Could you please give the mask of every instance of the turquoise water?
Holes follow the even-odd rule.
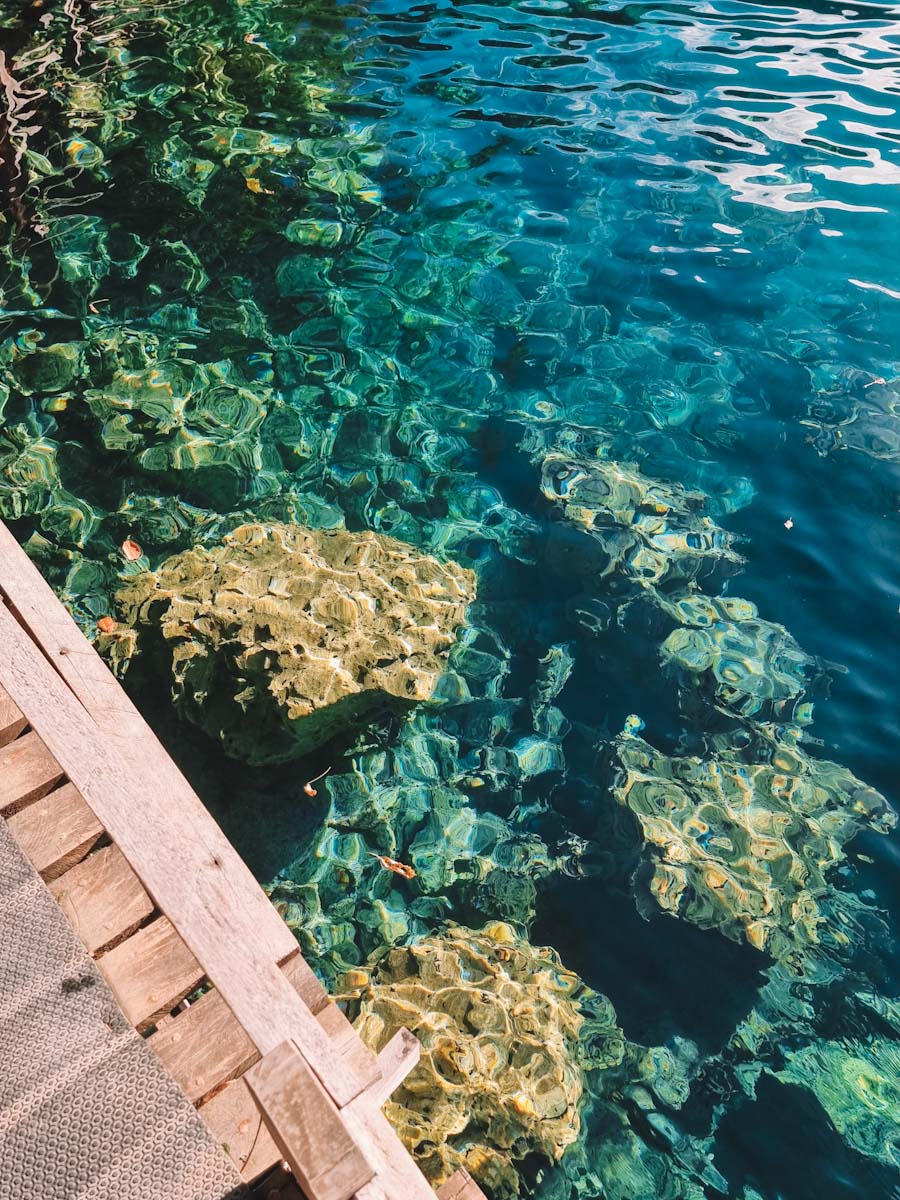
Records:
[[[667,1048],[667,1066],[591,1073],[580,1139],[554,1167],[528,1156],[519,1163],[523,1195],[811,1200],[900,1195],[900,1011],[892,913],[898,912],[898,842],[878,813],[830,857],[818,842],[803,862],[826,861],[816,938],[788,917],[759,950],[746,920],[693,882],[673,917],[647,879],[653,859],[622,789],[635,745],[654,747],[658,778],[693,758],[744,781],[758,764],[837,762],[897,806],[900,396],[900,10],[888,5],[706,3],[369,5],[238,3],[56,6],[3,5],[6,64],[20,103],[0,126],[4,210],[0,510],[93,635],[123,571],[152,566],[195,540],[215,540],[236,515],[382,532],[477,570],[479,595],[436,708],[355,731],[360,740],[289,768],[237,768],[167,710],[169,680],[146,671],[125,676],[203,796],[293,924],[307,954],[329,983],[374,952],[459,922],[508,921],[610,999],[629,1045]],[[706,596],[753,602],[764,624],[691,626],[676,604]],[[379,871],[372,850],[416,864],[412,886]],[[131,536],[145,553],[137,568],[123,568],[117,547]],[[763,890],[775,904],[793,885],[775,867]],[[662,542],[630,540],[666,510]],[[853,787],[842,774],[829,807],[846,812]],[[328,766],[332,771],[311,802],[301,784]],[[690,626],[690,655],[660,652]],[[743,846],[739,829],[724,819],[718,837]],[[627,485],[636,505],[607,498]]]

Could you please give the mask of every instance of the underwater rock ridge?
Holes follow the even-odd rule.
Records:
[[[125,582],[117,595],[123,622],[137,631],[140,646],[163,659],[172,676],[174,697],[178,710],[220,742],[227,754],[255,765],[296,759],[334,737],[384,703],[402,708],[431,698],[476,586],[474,573],[452,562],[443,563],[391,538],[374,533],[311,529],[283,524],[247,524],[238,527],[211,548],[198,546],[165,560],[157,571],[140,573]]]
[[[703,493],[647,476],[637,466],[611,459],[577,457],[554,450],[541,460],[541,491],[561,517],[589,536],[597,553],[594,563],[581,567],[596,580],[615,574],[635,587],[654,591],[733,575],[743,560],[734,547],[735,536],[716,524],[707,511],[707,498]]]

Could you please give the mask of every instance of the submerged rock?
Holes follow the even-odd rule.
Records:
[[[801,725],[810,723],[812,705],[804,700],[807,679],[818,669],[815,660],[804,652],[784,626],[761,618],[755,604],[737,597],[710,597],[697,593],[663,601],[663,607],[680,624],[661,645],[661,662],[676,672],[682,686],[698,690],[723,712],[764,720],[790,719]]]
[[[786,1067],[776,1075],[780,1080],[804,1087],[812,1091],[845,1142],[860,1153],[888,1166],[900,1167],[900,1127],[897,1122],[900,1111],[900,1041],[876,1036],[866,1043],[851,1039],[842,1042],[822,1041],[788,1054]]]
[[[354,725],[382,702],[405,705],[430,699],[476,586],[474,574],[454,563],[442,563],[396,540],[372,533],[306,529],[298,526],[250,524],[238,527],[213,548],[197,547],[167,559],[158,569],[127,580],[117,596],[123,621],[141,631],[141,640],[165,655],[172,671],[175,704],[189,718],[219,740],[228,754],[253,763],[278,762],[300,756]]]
[[[863,826],[887,833],[896,823],[896,815],[883,797],[838,764],[809,758],[798,746],[788,743],[775,746],[769,761],[746,764],[724,752],[709,758],[666,756],[635,735],[624,733],[617,742],[621,769],[614,791],[616,799],[636,816],[652,866],[648,890],[661,908],[704,928],[716,928],[737,942],[744,939],[778,959],[819,941],[820,900],[826,892],[825,874],[843,859],[843,847]]]
[[[572,524],[588,533],[599,553],[591,573],[600,578],[617,575],[635,585],[653,589],[676,582],[699,581],[716,573],[729,575],[744,561],[734,548],[734,536],[716,524],[707,511],[708,498],[702,493],[649,477],[633,465],[613,460],[577,458],[555,451],[542,460],[541,491]]]
[[[403,1025],[416,1034],[422,1045],[422,1059],[384,1108],[426,1176],[437,1186],[463,1165],[499,1198],[518,1195],[520,1184],[517,1163],[534,1153],[556,1162],[579,1135],[585,1069],[618,1067],[624,1057],[624,1041],[611,1005],[563,967],[554,951],[532,947],[504,924],[496,923],[479,932],[452,926],[444,935],[424,938],[344,977],[345,996],[364,1042],[378,1052]]]
[[[395,739],[352,756],[316,786],[329,802],[320,827],[271,883],[270,894],[280,914],[298,938],[304,954],[330,988],[345,971],[360,965],[376,952],[429,935],[451,913],[472,926],[491,919],[508,922],[524,936],[535,916],[539,890],[554,873],[570,869],[572,849],[568,844],[552,847],[532,826],[534,816],[527,807],[506,819],[482,806],[478,799],[493,791],[481,755],[488,713],[499,737],[510,728],[501,717],[529,719],[524,704],[511,711],[509,701],[498,701],[495,708],[471,701],[456,708],[442,706],[438,713],[426,705],[401,722]],[[385,869],[377,856],[386,855],[412,867],[416,874],[411,880]],[[499,779],[503,788],[516,785],[506,774]],[[297,803],[302,803],[302,786],[296,782]]]

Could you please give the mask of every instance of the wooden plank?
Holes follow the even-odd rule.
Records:
[[[93,812],[84,801],[72,784],[68,783],[8,818],[8,827],[28,859],[47,882],[55,879],[84,858],[102,836],[103,829]]]
[[[170,1074],[194,1103],[198,1103],[220,1085],[237,1077],[259,1060],[259,1053],[232,1013],[217,990],[212,990],[162,1026],[149,1040]],[[316,1015],[316,1019],[334,1043],[334,1054],[348,1056],[368,1069],[373,1058],[341,1011],[330,1000]],[[295,986],[304,987],[310,967],[299,956],[282,967],[283,971]],[[298,958],[304,969],[298,969]]]
[[[303,957],[295,941],[291,956],[281,961],[281,970],[290,981],[294,989],[314,1015],[331,1002],[331,998],[321,982]]]
[[[243,1073],[259,1059],[259,1052],[233,1015],[219,992],[214,990],[207,993],[150,1037],[149,1041],[168,1071],[192,1102],[197,1103],[220,1085]]]
[[[109,738],[142,739],[149,730],[134,705],[84,637],[75,622],[5,525],[0,521],[0,589],[21,622],[88,711],[104,726]]]
[[[70,778],[128,860],[159,908],[169,916],[262,1055],[284,1040],[293,1039],[339,1106],[361,1093],[376,1076],[376,1067],[363,1076],[334,1054],[329,1040],[277,965],[297,952],[296,942],[229,842],[163,751],[164,769],[143,743],[125,756],[117,751],[6,608],[0,605],[0,680],[67,771]],[[5,562],[2,587],[8,586]]]
[[[485,1194],[469,1173],[464,1168],[460,1168],[437,1189],[438,1200],[487,1200]]]
[[[342,1113],[357,1138],[364,1139],[367,1157],[378,1169],[373,1183],[358,1190],[359,1200],[372,1196],[392,1200],[434,1200],[434,1192],[404,1147],[395,1131],[381,1112],[373,1108],[366,1096],[356,1098]],[[258,1110],[244,1079],[236,1079],[198,1109],[217,1139],[228,1150],[247,1183],[257,1180],[281,1160],[282,1154],[261,1121]],[[460,1200],[485,1200],[476,1191]]]
[[[0,685],[0,749],[16,738],[27,728],[27,720],[3,688]]]
[[[168,1012],[203,981],[204,971],[167,918],[160,917],[97,960],[97,964],[116,997],[125,1015],[140,1032],[153,1025],[156,1019]]]
[[[204,1118],[214,1137],[229,1155],[245,1181],[251,1183],[258,1179],[281,1161],[282,1156],[264,1123],[260,1112],[244,1079],[240,1078],[231,1082],[198,1109],[199,1114]]]
[[[341,1114],[296,1046],[286,1041],[264,1056],[244,1077],[259,1107],[272,1137],[309,1200],[348,1200],[375,1176],[375,1171],[342,1118]]]
[[[37,733],[32,731],[27,733],[0,749],[0,815],[4,816],[47,794],[63,778],[63,771]]]
[[[368,1191],[364,1188],[360,1191],[359,1200],[434,1200],[434,1191],[401,1141],[398,1135],[380,1109],[374,1106],[365,1094],[356,1098],[342,1110],[341,1114],[376,1170],[376,1176]]]
[[[375,1107],[380,1108],[418,1063],[421,1051],[420,1041],[407,1028],[400,1028],[377,1055],[377,1063],[381,1078],[371,1085],[367,1092],[371,1102]]]
[[[374,1054],[362,1041],[345,1015],[335,1003],[330,1002],[316,1014],[316,1019],[327,1034],[335,1048],[345,1062],[351,1065],[354,1070],[370,1078],[370,1087],[377,1084],[379,1076],[377,1063]]]
[[[227,1150],[245,1180],[252,1184],[281,1161],[282,1155],[262,1121],[258,1108],[243,1078],[232,1081],[202,1104],[198,1109],[216,1138]],[[376,1176],[373,1186],[380,1190],[374,1194],[389,1196],[391,1200],[433,1200],[433,1192],[381,1112],[370,1119],[374,1129],[368,1133],[369,1152],[380,1165],[380,1174]],[[387,1175],[394,1187],[394,1191],[382,1190],[382,1181]],[[366,1187],[358,1191],[359,1200],[367,1196]],[[388,1159],[394,1159],[395,1166],[388,1168]],[[357,1122],[352,1122],[350,1126],[357,1134]],[[361,1097],[353,1104],[358,1104],[365,1098]],[[183,1013],[174,1019],[182,1020]]]
[[[153,913],[154,904],[116,845],[102,848],[50,883],[50,889],[63,911],[91,954],[95,954],[132,934]]]

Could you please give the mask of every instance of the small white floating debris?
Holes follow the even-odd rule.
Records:
[[[784,523],[784,527],[790,531],[793,527],[794,523],[792,518],[789,517]]]

